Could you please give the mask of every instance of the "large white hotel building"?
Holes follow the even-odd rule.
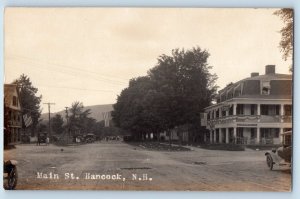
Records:
[[[245,144],[249,145],[256,144],[279,144],[281,141],[281,133],[292,129],[292,75],[288,74],[279,74],[275,73],[275,65],[267,65],[265,68],[265,74],[261,75],[257,73],[251,73],[251,76],[234,83],[227,85],[224,89],[220,90],[217,99],[217,103],[206,108],[205,107],[204,124],[208,130],[205,137],[205,141],[211,143],[224,143]]]

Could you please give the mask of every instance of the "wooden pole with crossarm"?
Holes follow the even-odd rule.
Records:
[[[49,140],[51,140],[51,128],[50,113],[50,109],[51,105],[55,105],[55,103],[53,103],[47,102],[49,103],[44,103],[42,104],[47,104],[48,106],[48,111],[49,119],[48,126],[49,124],[48,128],[48,132]]]

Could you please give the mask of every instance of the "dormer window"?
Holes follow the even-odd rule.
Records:
[[[262,95],[269,95],[270,93],[270,81],[265,81],[263,82],[262,83],[262,93],[261,91]]]

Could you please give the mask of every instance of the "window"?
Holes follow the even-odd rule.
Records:
[[[270,139],[275,138],[279,138],[279,128],[261,128],[261,137],[263,138]]]
[[[13,106],[18,106],[17,101],[17,97],[15,96],[13,96]]]
[[[233,105],[231,105],[229,111],[229,115],[233,115]]]
[[[216,143],[219,143],[219,135],[220,137],[219,133],[219,129],[216,129]]]
[[[261,115],[269,115],[269,110],[268,105],[261,105]]]
[[[290,105],[284,105],[284,115],[289,116],[293,115],[292,114],[292,106]]]
[[[237,115],[243,115],[244,113],[244,105],[242,104],[237,104],[237,110],[236,111]]]
[[[251,110],[251,115],[255,115],[256,113],[256,105],[255,104],[251,104],[251,108],[250,106]]]
[[[251,128],[251,139],[257,138],[256,137],[256,129],[255,128]]]
[[[275,109],[276,113],[275,111],[276,114],[274,115],[280,115],[280,105],[275,105]]]
[[[261,91],[262,95],[269,95],[270,93],[270,82],[269,81],[266,81],[262,82],[262,93]]]
[[[226,115],[226,111],[224,110],[222,110],[222,117],[225,117]]]
[[[241,128],[237,128],[237,137],[239,138],[243,138],[244,137],[243,134],[243,130],[245,129]]]
[[[261,105],[261,115],[279,115],[280,113],[280,105]]]

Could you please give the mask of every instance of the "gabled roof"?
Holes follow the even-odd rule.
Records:
[[[17,85],[15,84],[4,84],[4,102],[6,106],[12,109],[17,110],[21,110],[19,98],[19,94],[18,92]],[[13,96],[16,96],[17,98],[17,102],[18,106],[13,106]]]

